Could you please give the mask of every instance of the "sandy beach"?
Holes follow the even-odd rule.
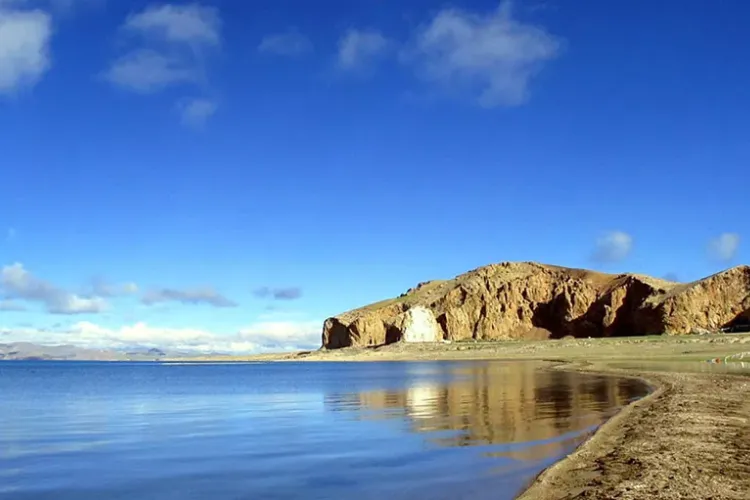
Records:
[[[750,335],[709,335],[676,337],[639,337],[615,339],[587,339],[550,341],[478,342],[412,345],[400,344],[368,349],[346,349],[237,357],[209,357],[202,361],[335,361],[342,362],[440,360],[546,360],[550,370],[572,370],[641,378],[655,388],[651,395],[627,407],[601,427],[572,454],[541,473],[519,498],[544,500],[581,498],[634,499],[650,498],[671,499],[748,499],[750,484],[750,372],[733,363],[745,354],[750,362]]]
[[[664,372],[612,368],[603,363],[585,364],[575,363],[561,368],[593,372],[614,373],[642,378],[654,385],[655,391],[647,397],[627,407],[605,424],[573,454],[542,473],[520,498],[546,500],[580,498],[635,499],[648,498],[671,499],[748,499],[750,484],[750,377],[740,375]]]

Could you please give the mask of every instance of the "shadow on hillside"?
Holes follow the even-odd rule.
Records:
[[[728,322],[722,327],[722,331],[729,333],[750,332],[750,309],[748,309],[743,312],[739,314],[732,320]]]
[[[568,336],[577,338],[598,337],[620,337],[646,334],[658,328],[658,319],[653,311],[646,309],[641,309],[642,304],[652,294],[652,289],[648,285],[635,281],[628,284],[627,293],[621,305],[614,312],[614,318],[609,326],[604,327],[606,317],[613,301],[611,292],[594,301],[584,314],[574,319],[569,319],[571,306],[566,295],[561,294],[557,296],[550,302],[537,305],[531,320],[534,327],[545,329],[550,332],[549,338],[558,339]]]

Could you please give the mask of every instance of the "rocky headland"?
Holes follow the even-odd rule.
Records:
[[[325,349],[378,346],[403,341],[445,340],[449,341],[478,340],[586,338],[663,334],[675,335],[718,331],[750,323],[750,266],[738,266],[691,283],[679,283],[637,274],[608,274],[530,262],[506,263],[482,267],[448,280],[421,283],[400,296],[328,318],[323,325],[322,344]]]

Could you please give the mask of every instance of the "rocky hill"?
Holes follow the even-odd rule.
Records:
[[[636,274],[614,275],[529,262],[494,264],[471,271],[451,280],[422,283],[397,298],[377,303],[327,319],[324,324],[322,338],[323,347],[331,349],[353,346],[373,346],[397,342],[403,338],[405,319],[410,309],[421,306],[432,312],[446,340],[483,340],[528,338],[597,337],[657,334],[684,334],[704,330],[714,330],[750,321],[750,266],[739,266],[692,283],[682,284]]]

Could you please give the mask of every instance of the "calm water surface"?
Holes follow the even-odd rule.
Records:
[[[574,449],[586,435],[620,407],[646,394],[649,389],[637,381],[580,374],[546,372],[529,363],[470,362],[398,363],[285,363],[217,365],[169,365],[142,363],[0,362],[0,499],[40,499],[69,500],[146,499],[414,499],[511,498],[541,470]]]

